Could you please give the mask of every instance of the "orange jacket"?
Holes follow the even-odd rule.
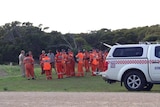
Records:
[[[99,64],[98,59],[98,54],[96,52],[92,52],[90,56],[91,63],[94,65],[98,65]]]
[[[51,70],[50,58],[48,56],[44,56],[46,57],[42,58],[43,68],[43,70]]]
[[[78,63],[83,63],[84,54],[81,52],[79,52],[76,56]]]
[[[24,64],[27,65],[33,65],[34,63],[34,59],[28,56],[29,57],[25,57],[23,61]]]
[[[62,54],[60,52],[56,54],[55,57],[55,62],[58,63],[62,63]]]

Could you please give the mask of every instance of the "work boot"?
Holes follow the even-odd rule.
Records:
[[[35,78],[32,78],[32,80],[35,80]]]

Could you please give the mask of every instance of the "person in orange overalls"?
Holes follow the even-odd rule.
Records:
[[[103,55],[103,72],[107,70],[108,68],[108,62],[106,62],[106,58],[108,54],[108,51],[105,51]]]
[[[42,52],[40,56],[39,57],[40,64],[41,68],[41,75],[43,75],[45,73],[43,69],[43,65],[42,60],[45,56],[45,51],[43,49]]]
[[[89,60],[90,56],[88,51],[86,50],[85,49],[84,56],[84,65],[86,72],[89,72]]]
[[[56,68],[58,77],[58,79],[62,79],[63,77],[62,63],[62,55],[60,51],[58,50],[56,50],[55,61]]]
[[[66,56],[67,54],[66,61],[66,77],[71,77],[71,69],[72,71],[71,67],[72,65],[71,64],[72,58],[68,53],[68,51],[67,53]]]
[[[103,71],[104,66],[103,68],[104,65],[103,60],[103,55],[102,51],[99,51],[98,54],[98,60],[99,62],[98,67],[98,71],[101,71],[99,72]]]
[[[66,69],[67,71],[66,66],[67,55],[64,49],[62,49],[62,65],[63,75],[66,75]]]
[[[90,56],[90,60],[92,72],[92,76],[97,76],[93,73],[97,71],[99,62],[98,61],[98,55],[96,51],[97,50],[93,50]]]
[[[76,56],[78,63],[78,71],[76,76],[81,77],[79,76],[84,76],[83,65],[84,61],[83,63],[84,55],[82,52],[82,51],[79,50],[78,54]]]
[[[33,56],[32,51],[30,51],[28,52],[29,56],[30,57],[34,59]],[[32,67],[33,71],[34,71],[34,64]]]
[[[50,59],[47,55],[47,53],[43,59],[42,57],[43,69],[45,72],[46,76],[46,80],[51,80],[52,78],[52,73],[51,69],[52,67],[50,63]]]
[[[35,79],[34,74],[34,68],[33,70],[34,63],[34,59],[31,57],[30,57],[28,53],[27,53],[25,58],[24,58],[23,62],[25,66],[26,76],[29,81],[32,77],[32,81],[33,80]]]
[[[70,65],[71,64],[70,68],[71,66],[70,71],[71,69],[70,73],[71,71],[71,76],[75,76],[75,63],[74,56],[73,52],[69,49],[68,50],[68,54],[69,58],[71,61]]]

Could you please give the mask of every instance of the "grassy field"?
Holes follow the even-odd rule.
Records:
[[[40,73],[41,71],[39,66],[36,66],[35,68],[36,80],[28,80],[25,78],[21,77],[20,73],[19,66],[0,65],[0,91],[13,91],[26,92],[30,91],[47,92],[127,92],[127,91],[124,86],[122,87],[121,88],[120,83],[109,84],[104,82],[100,76],[98,76],[92,77],[89,72],[84,76],[86,77],[74,77],[61,79],[57,79],[57,76],[55,72],[53,70],[53,80],[47,80],[45,79],[45,75],[41,75]],[[160,85],[154,85],[154,86],[151,92],[160,92]]]

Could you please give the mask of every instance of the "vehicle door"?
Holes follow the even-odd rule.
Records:
[[[152,45],[148,51],[149,63],[149,72],[150,76],[153,81],[160,81],[160,45],[153,45],[153,47]]]

